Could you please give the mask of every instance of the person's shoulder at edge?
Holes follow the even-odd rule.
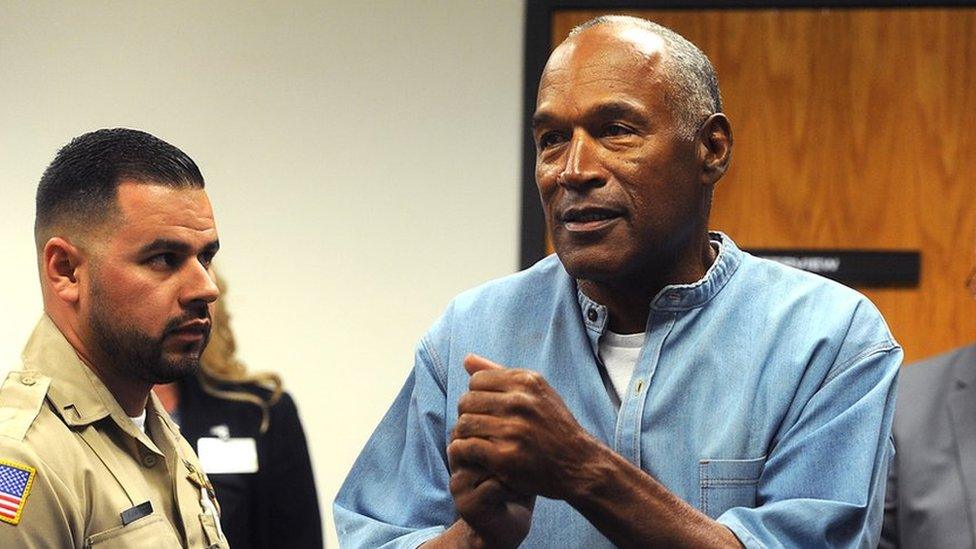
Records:
[[[76,466],[86,458],[80,441],[45,398],[51,379],[38,372],[17,368],[0,371],[0,416],[4,417],[0,425],[0,464],[24,470],[33,470],[32,484],[42,475],[45,484],[59,487],[63,490],[74,490],[84,483],[83,468]],[[27,506],[26,499],[23,508]]]
[[[899,405],[896,411],[894,427],[896,434],[902,437],[910,435],[920,440],[937,435],[938,429],[932,429],[929,423],[935,417],[941,417],[946,398],[957,381],[976,378],[976,344],[970,344],[907,365],[899,371]]]
[[[46,398],[52,378],[22,366],[6,369],[0,369],[0,414],[3,419],[0,423],[0,443],[9,443],[13,441],[29,446],[41,445],[45,442],[51,442],[52,438],[64,438],[70,431],[55,411],[51,409]]]
[[[906,364],[904,371],[901,375],[902,384],[910,384],[922,382],[938,377],[948,379],[952,377],[958,367],[970,366],[976,371],[976,343],[972,343],[939,354]]]
[[[302,423],[297,405],[294,399],[288,391],[284,389],[279,397],[270,407],[270,425],[277,427],[281,426],[282,422],[286,422],[292,427],[298,425],[300,429]],[[265,398],[272,393],[267,389],[260,386],[259,390]]]

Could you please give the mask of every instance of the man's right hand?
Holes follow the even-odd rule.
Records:
[[[477,547],[504,548],[516,548],[529,533],[535,497],[515,493],[502,484],[499,480],[480,468],[460,463],[452,456],[450,445],[447,454],[452,464],[450,487],[456,507],[463,521],[471,529],[471,545]]]
[[[494,477],[479,467],[465,463],[456,456],[449,445],[447,450],[451,471],[450,487],[456,509],[461,517],[441,535],[423,544],[424,549],[456,548],[489,549],[505,549],[518,547],[529,531],[536,496],[526,496],[513,492]]]

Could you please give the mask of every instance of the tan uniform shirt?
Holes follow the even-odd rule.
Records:
[[[22,367],[9,373],[0,388],[0,547],[37,548],[111,548],[228,547],[218,527],[213,491],[193,451],[153,394],[147,406],[146,433],[140,431],[93,372],[83,362],[47,315],[39,323],[25,348]]]

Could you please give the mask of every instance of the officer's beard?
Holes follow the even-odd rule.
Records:
[[[100,299],[100,288],[93,279],[92,284],[92,307],[89,321],[94,342],[111,370],[124,377],[133,377],[149,384],[165,384],[181,379],[196,372],[199,367],[201,355],[209,339],[209,332],[205,335],[203,343],[198,349],[185,351],[173,359],[164,355],[164,340],[170,333],[191,320],[199,318],[209,318],[209,313],[206,309],[169,320],[159,336],[155,337],[117,319],[105,305],[104,299]]]

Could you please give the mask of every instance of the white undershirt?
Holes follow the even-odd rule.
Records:
[[[141,431],[145,434],[145,425],[147,414],[146,416],[146,411],[144,408],[140,416],[135,417],[129,416],[129,418],[139,429]]]
[[[599,356],[605,368],[609,383],[617,396],[622,401],[633,375],[646,334],[644,332],[633,334],[620,334],[607,330],[599,340],[598,351]],[[711,239],[710,243],[717,256],[721,254],[723,245],[721,241]],[[711,272],[717,262],[717,258],[708,271]],[[612,388],[608,385],[607,392]]]
[[[631,380],[646,334],[642,332],[634,334],[619,334],[606,330],[599,341],[599,354],[615,392],[622,401]]]

